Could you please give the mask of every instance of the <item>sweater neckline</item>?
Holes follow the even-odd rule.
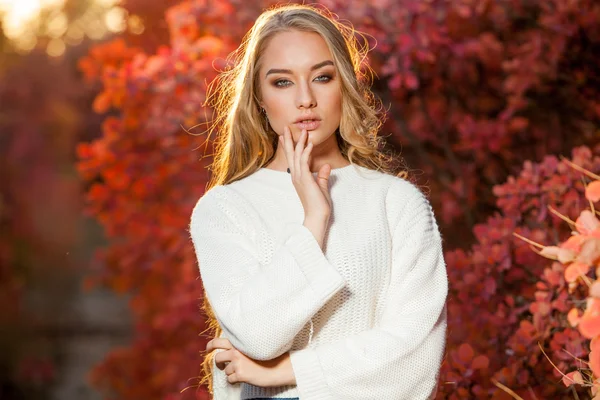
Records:
[[[291,181],[291,175],[286,171],[282,171],[261,167],[256,171],[266,176],[271,176],[275,179],[285,179]],[[359,168],[360,166],[353,164],[349,164],[342,167],[336,168],[332,168],[330,172],[330,176],[335,176],[340,178],[348,176],[353,173],[353,167]],[[318,172],[312,172],[313,176],[317,176]]]

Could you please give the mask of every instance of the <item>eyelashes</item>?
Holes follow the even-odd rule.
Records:
[[[292,82],[286,79],[280,79],[273,82],[273,86],[277,87],[278,88],[284,88],[288,86],[289,86],[288,82]],[[315,78],[316,81],[326,83],[332,80],[334,78],[330,75],[326,74],[322,75],[318,76],[320,77]]]

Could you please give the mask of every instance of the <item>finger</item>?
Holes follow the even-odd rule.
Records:
[[[325,168],[318,171],[317,178],[318,183],[323,185],[322,188],[327,188],[328,180],[331,170],[331,165],[329,164],[325,164],[326,166]]]
[[[230,375],[227,376],[227,378],[228,382],[234,384],[232,383],[237,383],[239,382],[237,374],[235,372]]]
[[[207,345],[207,351],[213,350],[214,349],[225,349],[227,350],[233,348],[232,344],[231,343],[228,339],[224,338],[213,338]],[[210,350],[209,350],[209,346],[210,346]]]
[[[313,143],[309,142],[306,147],[302,155],[301,160],[301,167],[303,172],[308,174],[312,174],[311,173],[309,165],[311,152],[313,148]]]
[[[290,128],[286,125],[284,128],[284,149],[289,169],[290,167],[290,172],[294,172],[292,171],[293,165],[293,152],[294,146]]]
[[[224,372],[228,375],[232,375],[231,374],[235,373],[235,368],[234,363],[229,363],[225,369],[224,368]]]
[[[222,370],[226,367],[227,363],[231,363],[232,359],[232,350],[228,350],[220,352],[219,352],[215,354],[214,360],[217,367],[221,370]]]
[[[300,162],[302,154],[304,150],[305,145],[304,147],[305,140],[308,134],[307,133],[306,129],[303,129],[302,131],[294,152],[294,166],[296,170],[297,171],[301,171],[301,162]]]

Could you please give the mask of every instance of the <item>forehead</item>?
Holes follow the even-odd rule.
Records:
[[[295,72],[308,72],[314,64],[327,60],[333,60],[331,53],[325,41],[320,34],[312,32],[294,31],[279,32],[270,39],[262,55],[261,71],[265,71],[270,68],[274,68],[289,69]]]

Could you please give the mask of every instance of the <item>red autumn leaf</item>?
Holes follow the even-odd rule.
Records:
[[[470,363],[474,356],[474,352],[472,347],[467,343],[463,343],[458,349],[458,355],[461,361],[465,363],[466,364]]]
[[[572,371],[572,372],[565,374],[565,375],[562,380],[564,385],[568,387],[573,384],[580,384],[584,383],[583,377],[579,371]]]
[[[516,117],[512,119],[511,119],[509,123],[509,129],[514,132],[522,131],[523,130],[527,128],[529,124],[529,120],[527,118],[521,117]]]
[[[404,79],[404,83],[407,88],[413,90],[417,89],[419,86],[419,81],[417,77],[413,74],[409,73],[405,75]]]
[[[474,370],[481,369],[486,369],[488,368],[490,363],[488,357],[484,355],[477,355],[473,360],[471,364],[471,366]]]
[[[548,283],[554,286],[558,286],[561,284],[563,275],[561,272],[553,270],[547,267],[544,271],[544,277]]]

